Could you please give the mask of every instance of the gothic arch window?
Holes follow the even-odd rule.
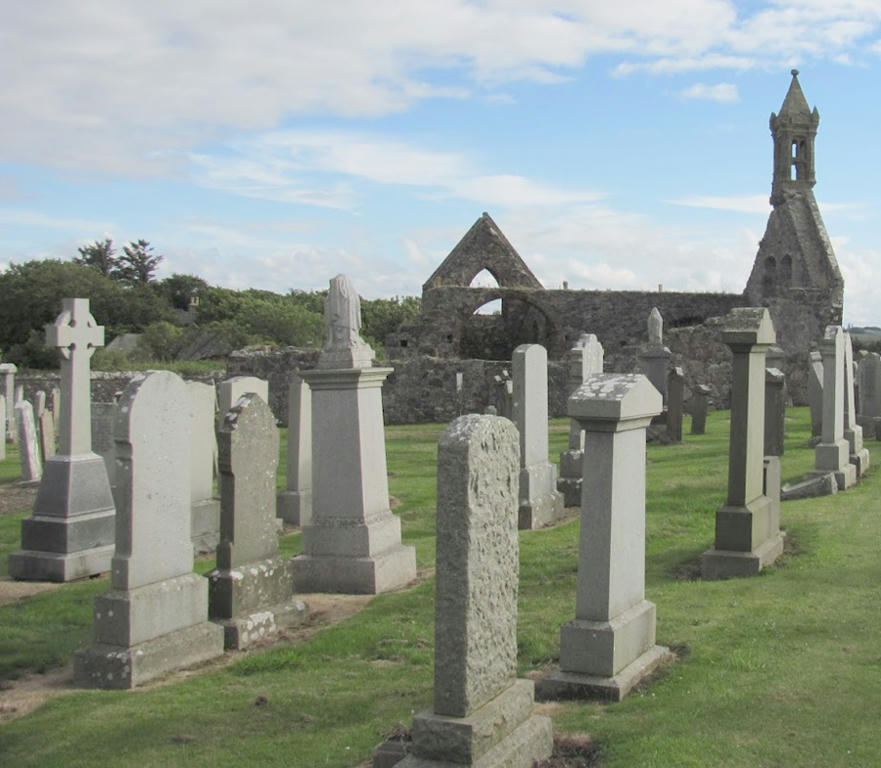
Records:
[[[477,273],[475,275],[470,282],[468,287],[477,288],[498,288],[499,284],[498,280],[494,274],[487,268],[484,268]]]
[[[776,259],[772,256],[768,256],[765,261],[763,272],[763,288],[765,292],[772,291],[776,288],[777,282],[777,268]]]
[[[793,284],[793,266],[791,254],[785,254],[782,259],[780,273],[781,283],[788,286]]]

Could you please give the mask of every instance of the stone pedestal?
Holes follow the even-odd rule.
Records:
[[[433,709],[413,717],[411,753],[398,764],[401,768],[445,768],[453,766],[506,766],[528,768],[551,754],[553,734],[549,718],[534,714],[534,682],[516,679],[519,546],[515,514],[517,498],[518,437],[512,424],[504,418],[471,414],[455,420],[440,437],[438,452],[437,569],[435,612],[435,680]]]
[[[309,617],[305,604],[293,597],[294,580],[290,561],[278,556],[275,504],[279,439],[274,417],[268,405],[256,394],[246,394],[226,413],[218,434],[221,505],[220,542],[217,547],[217,567],[209,573],[209,617],[224,628],[224,643],[226,649],[240,649],[275,636],[280,629],[303,621]]]
[[[672,657],[667,649],[655,644],[655,606],[644,597],[645,551],[645,430],[662,408],[661,395],[645,376],[637,374],[609,374],[592,376],[568,400],[570,418],[576,418],[587,433],[585,452],[575,619],[561,626],[560,669],[544,678],[538,691],[543,698],[596,698],[618,701],[660,664]]]
[[[672,355],[669,349],[662,345],[649,345],[641,350],[639,354],[639,363],[640,369],[662,396],[664,405],[667,403],[667,386],[668,372]]]
[[[845,340],[842,327],[830,325],[826,327],[824,337],[820,343],[823,371],[823,410],[821,442],[815,447],[815,471],[822,473],[834,473],[839,490],[844,490],[854,485],[857,480],[856,467],[850,463],[850,446],[844,435],[845,388],[844,369]]]
[[[47,343],[61,350],[61,379],[63,390],[58,434],[60,450],[46,462],[32,517],[22,521],[22,550],[9,556],[9,573],[15,579],[65,581],[91,576],[109,570],[113,550],[115,523],[115,505],[104,460],[91,450],[91,413],[89,360],[95,349],[103,345],[104,331],[90,314],[87,299],[64,299],[62,312],[53,324],[46,326]]]
[[[111,567],[110,592],[95,598],[93,645],[74,654],[74,682],[82,687],[130,688],[177,669],[220,655],[223,650],[223,629],[208,621],[208,580],[192,572],[193,550],[190,538],[189,455],[190,419],[187,388],[183,380],[171,372],[159,371],[135,377],[121,396],[115,428],[119,474],[120,509],[117,516],[116,545]]]
[[[563,498],[557,489],[556,466],[548,461],[548,451],[547,352],[540,344],[524,344],[515,349],[512,362],[514,388],[513,419],[519,430],[521,451],[519,525],[520,529],[535,529],[551,523],[563,516]]]
[[[776,339],[767,308],[737,308],[728,315],[722,333],[722,340],[733,350],[728,491],[727,503],[716,512],[715,546],[700,557],[703,579],[720,579],[757,574],[764,566],[775,561],[783,550],[783,536],[774,520],[774,509],[770,499],[764,494],[765,352]]]
[[[303,527],[303,554],[293,559],[295,583],[298,592],[330,592],[375,594],[403,586],[416,576],[414,547],[401,545],[400,518],[390,513],[381,393],[382,384],[392,368],[316,369],[302,374],[312,390],[313,410],[313,514],[311,524]]]
[[[277,516],[289,524],[301,526],[310,524],[312,517],[312,400],[310,387],[300,376],[295,376],[289,388],[287,462],[286,489],[277,495]]]

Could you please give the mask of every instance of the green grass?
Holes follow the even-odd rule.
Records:
[[[619,704],[565,703],[550,709],[557,731],[587,733],[601,746],[605,766],[877,766],[877,719],[881,706],[881,561],[881,479],[873,469],[858,487],[836,496],[785,503],[781,517],[791,545],[781,562],[756,578],[722,582],[691,580],[699,553],[712,545],[715,510],[724,502],[727,477],[727,412],[711,413],[706,436],[689,436],[678,446],[648,446],[646,596],[657,604],[657,641],[675,647],[683,658],[652,684]],[[367,758],[386,730],[430,705],[433,674],[433,579],[414,588],[377,597],[360,613],[297,644],[237,655],[231,664],[164,685],[132,692],[76,691],[54,699],[29,715],[0,726],[0,764],[110,766],[237,765],[352,766]],[[520,674],[553,667],[558,654],[559,625],[573,617],[579,521],[573,520],[551,530],[521,533],[520,611],[518,638]],[[65,586],[0,609],[0,678],[66,663],[73,649],[89,642],[92,596],[107,587],[103,579]],[[442,426],[391,427],[386,431],[390,493],[399,500],[404,540],[416,546],[419,568],[433,566],[436,443]],[[789,410],[783,479],[794,479],[813,465],[807,408]],[[16,547],[19,516],[0,520],[0,559]],[[551,454],[554,458],[567,444],[563,420],[551,424]],[[299,535],[282,539],[285,553],[299,551]],[[9,478],[9,459],[0,465],[0,477]],[[267,697],[266,706],[254,706],[257,696]],[[872,440],[873,462],[881,457]]]

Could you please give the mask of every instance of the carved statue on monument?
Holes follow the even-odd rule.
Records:
[[[649,346],[663,346],[663,319],[657,307],[653,307],[648,317],[647,325],[648,329],[648,334]]]
[[[361,322],[360,298],[352,281],[345,274],[339,274],[331,280],[325,306],[326,342],[318,363],[318,368],[357,368],[370,367],[374,358],[374,351],[360,336]]]

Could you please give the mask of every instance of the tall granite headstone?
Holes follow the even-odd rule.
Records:
[[[115,507],[105,463],[101,457],[91,451],[91,426],[90,359],[96,348],[104,345],[104,328],[97,325],[89,310],[89,299],[69,298],[63,300],[63,310],[54,323],[46,326],[46,344],[60,349],[62,396],[57,453],[46,461],[32,516],[22,521],[22,551],[10,554],[9,574],[17,579],[65,582],[107,571],[113,554]]]
[[[560,669],[543,679],[540,689],[542,697],[620,699],[671,655],[667,649],[655,644],[656,606],[645,599],[645,492],[646,428],[662,408],[662,399],[656,388],[642,374],[603,374],[591,376],[568,400],[568,414],[577,419],[587,433],[584,463],[575,619],[561,626]]]
[[[702,435],[706,433],[706,422],[708,410],[708,397],[711,393],[711,389],[708,385],[699,384],[692,389],[691,414],[692,418],[691,427],[691,434]]]
[[[110,591],[95,598],[92,646],[74,655],[74,682],[82,687],[131,688],[171,671],[218,656],[223,652],[223,629],[208,620],[208,580],[193,572],[193,548],[190,536],[189,398],[185,381],[169,371],[156,371],[134,377],[120,398],[114,430],[119,471],[120,508],[117,515],[116,546],[112,562]]]
[[[823,391],[825,375],[822,354],[819,350],[811,352],[808,373],[808,402],[810,407],[812,444],[816,445],[822,438],[823,421],[823,407],[824,398]]]
[[[312,514],[312,400],[310,386],[299,376],[294,376],[289,389],[286,489],[277,495],[277,513],[279,518],[294,525],[305,526],[311,522]]]
[[[533,529],[549,524],[560,518],[564,512],[562,494],[557,490],[556,477],[556,466],[548,461],[548,414],[547,353],[544,347],[538,344],[523,344],[514,349],[512,364],[514,388],[513,419],[519,430],[521,453],[519,524],[520,529]]]
[[[845,345],[843,328],[830,324],[825,330],[824,338],[820,341],[820,350],[823,362],[823,413],[821,442],[815,447],[815,471],[822,473],[834,473],[839,490],[844,490],[854,485],[857,481],[856,468],[850,461],[850,446],[844,435],[844,404],[845,396],[844,365]]]
[[[530,680],[516,678],[519,547],[516,519],[519,479],[518,434],[511,422],[503,417],[471,414],[459,417],[443,432],[438,445],[435,631],[435,676],[433,709],[413,716],[411,753],[398,764],[399,768],[444,768],[451,766],[501,766],[527,768],[550,756],[553,736],[549,718],[534,714],[534,683]]]
[[[785,376],[783,372],[775,368],[766,368],[765,375],[765,411],[764,434],[764,456],[782,456],[784,451],[784,436],[786,395]]]
[[[242,396],[225,416],[218,434],[221,505],[220,541],[217,547],[217,567],[209,573],[209,617],[224,628],[225,648],[230,649],[245,648],[257,641],[272,638],[281,629],[309,618],[305,604],[293,597],[293,577],[290,559],[279,557],[276,529],[276,475],[279,447],[278,431],[272,411],[259,395],[250,393]]]
[[[352,282],[343,274],[332,279],[325,307],[326,343],[315,369],[301,374],[312,390],[313,514],[311,524],[302,527],[303,553],[294,559],[295,586],[299,592],[333,592],[374,594],[401,587],[416,576],[414,547],[401,545],[401,520],[390,511],[381,394],[382,384],[392,369],[373,367],[373,351],[360,336],[360,300]]]
[[[843,436],[848,442],[850,463],[855,466],[857,480],[868,470],[870,459],[870,454],[863,444],[863,428],[857,423],[855,401],[855,382],[852,340],[849,333],[844,332],[844,409]]]
[[[3,393],[5,400],[5,422],[6,426],[5,439],[8,442],[17,442],[17,435],[14,412],[15,398],[15,375],[17,368],[13,363],[0,363],[0,375],[3,379]]]
[[[706,579],[718,579],[757,574],[764,566],[774,562],[783,550],[783,535],[779,529],[779,520],[773,502],[764,494],[765,370],[765,352],[775,341],[775,333],[768,310],[764,308],[741,307],[735,309],[726,317],[721,339],[732,351],[732,374],[728,488],[727,503],[716,512],[715,546],[701,556],[702,576]]]
[[[38,437],[31,403],[25,400],[20,400],[15,406],[14,410],[17,429],[19,454],[21,469],[21,484],[29,486],[39,484],[43,471],[43,464],[41,458]]]
[[[188,380],[187,386],[191,411],[190,454],[191,538],[196,552],[201,553],[212,551],[218,545],[220,533],[220,503],[214,493],[214,478],[218,452],[215,428],[215,417],[217,406],[216,390],[213,385]]]
[[[575,507],[580,505],[581,493],[584,440],[584,433],[576,420],[571,420],[570,425],[568,449],[559,455],[560,476],[557,481],[557,489],[563,496],[565,507]],[[582,334],[574,347],[570,350],[568,358],[569,373],[567,385],[570,394],[576,390],[590,374],[603,373],[603,364],[604,350],[594,334]]]
[[[682,368],[677,366],[670,370],[667,379],[667,423],[666,427],[668,440],[673,443],[681,443],[684,411],[685,376]]]

